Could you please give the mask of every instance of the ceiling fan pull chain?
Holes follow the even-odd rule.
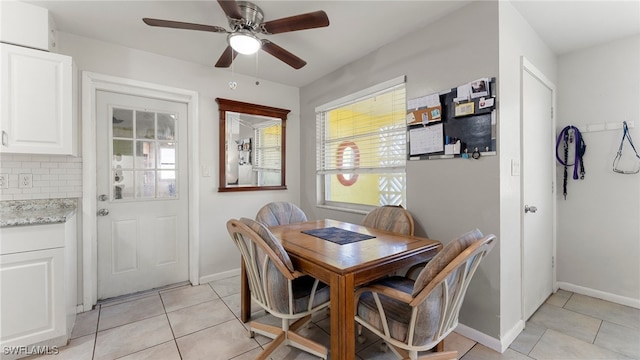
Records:
[[[235,90],[237,87],[237,82],[235,81],[234,66],[232,61],[231,66],[231,81],[229,81],[229,86],[231,90]],[[233,52],[234,50],[232,48],[232,59],[233,57]]]
[[[259,79],[259,53],[256,53],[255,56],[256,62],[256,66],[255,79],[256,77],[255,85],[257,86],[260,84]]]

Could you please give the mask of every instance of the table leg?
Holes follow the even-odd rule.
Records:
[[[249,321],[251,314],[251,301],[250,292],[245,265],[243,260],[241,257],[241,310],[240,308],[241,318],[242,322],[245,323]]]
[[[352,360],[355,358],[355,329],[354,284],[354,278],[352,274],[341,276],[337,276],[333,277],[330,285],[331,289],[331,359]]]

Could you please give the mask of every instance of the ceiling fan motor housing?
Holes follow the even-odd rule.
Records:
[[[238,19],[228,18],[230,27],[235,31],[242,29],[249,30],[253,32],[256,32],[262,23],[264,18],[263,11],[256,5],[250,2],[244,1],[237,1],[238,6],[243,19]]]

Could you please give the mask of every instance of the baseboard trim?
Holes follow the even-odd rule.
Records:
[[[463,324],[459,324],[454,331],[459,334],[479,343],[493,350],[501,353],[503,352],[502,347],[500,340],[499,340]]]
[[[213,281],[227,278],[240,275],[241,272],[239,268],[231,270],[222,272],[203,276],[201,276],[199,280],[200,284],[207,283]]]
[[[519,320],[501,339],[501,352],[504,352],[518,336],[524,330],[525,324],[524,320]]]
[[[619,304],[635,308],[640,310],[640,299],[630,298],[610,293],[581,286],[565,282],[557,282],[558,287],[561,289],[588,296],[597,298]]]

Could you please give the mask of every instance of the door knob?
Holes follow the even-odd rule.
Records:
[[[109,214],[109,210],[107,209],[100,209],[97,211],[97,215],[100,216],[105,216]]]
[[[526,206],[524,207],[525,213],[532,212],[530,213],[535,213],[537,211],[537,207],[535,206],[524,205]]]
[[[102,194],[98,196],[98,200],[101,201],[106,201],[108,200],[108,196],[106,194]]]

